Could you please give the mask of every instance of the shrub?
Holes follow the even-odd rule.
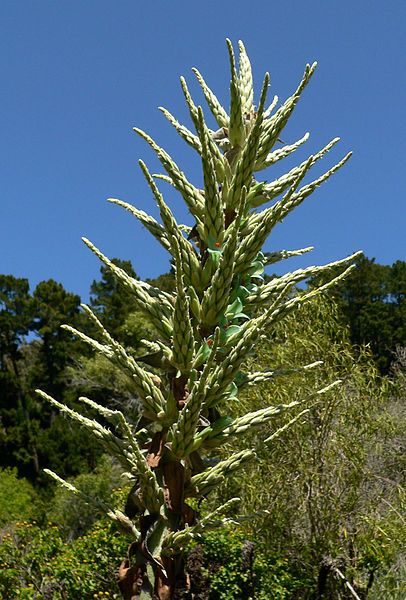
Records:
[[[40,526],[34,522],[18,522],[3,533],[0,548],[0,597],[4,600],[13,600],[17,598],[32,599],[42,598],[52,600],[81,600],[94,598],[118,598],[116,579],[113,567],[117,555],[124,555],[128,542],[106,516],[96,522],[86,533],[72,542],[66,543],[63,530],[56,525]],[[118,492],[121,502],[123,498],[123,492]]]
[[[30,518],[35,512],[38,499],[33,487],[26,479],[18,478],[16,469],[7,468],[0,470],[0,527],[10,522],[17,520],[25,520]]]

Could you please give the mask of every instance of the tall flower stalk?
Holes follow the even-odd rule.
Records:
[[[131,377],[140,401],[142,426],[134,427],[124,412],[107,408],[83,397],[83,415],[40,391],[40,395],[97,437],[104,450],[116,458],[132,485],[127,504],[132,510],[122,511],[106,507],[108,513],[131,538],[128,556],[119,568],[119,585],[124,599],[149,598],[167,600],[189,592],[182,553],[189,543],[210,528],[237,521],[238,498],[233,498],[202,518],[194,507],[227,477],[257,457],[250,448],[213,463],[215,449],[300,403],[299,402],[260,409],[234,419],[224,414],[224,406],[247,385],[255,385],[275,376],[277,371],[245,373],[244,362],[257,343],[265,326],[270,326],[347,275],[357,254],[327,265],[298,270],[264,281],[265,266],[308,252],[311,248],[263,252],[263,247],[274,227],[349,159],[351,152],[323,175],[304,185],[303,181],[311,167],[335,145],[337,138],[281,177],[269,182],[272,166],[295,151],[308,139],[308,134],[292,144],[283,145],[279,137],[317,66],[307,64],[297,89],[278,109],[276,96],[268,107],[269,73],[265,75],[256,105],[254,101],[252,69],[242,41],[239,45],[239,66],[231,42],[227,40],[231,71],[229,112],[223,107],[198,70],[194,71],[217,126],[215,131],[208,126],[202,108],[194,103],[184,78],[181,83],[194,131],[187,128],[165,109],[160,109],[184,141],[201,156],[204,189],[195,186],[171,157],[145,131],[134,129],[156,152],[165,173],[153,176],[141,160],[140,166],[159,209],[161,222],[121,200],[109,200],[132,213],[171,255],[175,271],[176,290],[172,295],[128,275],[85,238],[84,242],[132,293],[134,305],[157,330],[157,340],[145,342],[149,353],[137,359],[110,335],[88,306],[83,307],[99,334],[96,340],[68,326],[64,326]],[[178,224],[157,185],[157,179],[166,181],[180,193],[194,222],[190,227]],[[291,293],[296,284],[319,273],[336,273],[339,265],[343,271],[321,287],[299,294]],[[75,493],[81,493],[51,471],[47,472]],[[336,382],[326,388],[315,392],[315,398],[328,391]],[[89,410],[97,413],[100,420],[87,416]],[[260,179],[260,173],[268,168],[266,181]],[[305,370],[320,365],[301,365]]]

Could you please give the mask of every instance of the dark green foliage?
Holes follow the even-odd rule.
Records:
[[[28,333],[32,310],[32,303],[29,294],[29,284],[27,279],[18,279],[10,275],[0,275],[0,368],[2,373],[10,371],[18,378],[18,372],[16,365],[19,347]]]
[[[395,346],[406,346],[406,262],[398,260],[390,266],[378,264],[372,259],[362,257],[357,260],[356,267],[345,280],[341,281],[332,293],[338,302],[341,309],[350,326],[352,344],[369,344],[381,371],[387,374],[394,357]]]
[[[23,379],[19,363],[21,356],[21,346],[29,330],[32,311],[32,300],[29,294],[29,285],[27,279],[17,279],[10,275],[0,275],[0,387],[1,391],[0,402],[1,419],[0,424],[0,455],[4,456],[3,466],[10,466],[14,465],[8,442],[9,435],[8,426],[18,421],[25,426],[11,437],[18,444],[24,436],[23,430],[29,430],[29,423],[27,407],[24,396]]]
[[[34,318],[30,329],[37,334],[39,340],[37,362],[35,369],[31,376],[31,387],[33,388],[41,383],[46,390],[57,395],[63,393],[65,385],[63,374],[65,367],[69,363],[74,352],[74,341],[71,335],[62,329],[61,325],[67,322],[77,324],[79,319],[79,313],[80,297],[65,290],[61,284],[51,280],[38,283],[32,297]]]
[[[95,468],[101,453],[99,446],[94,443],[83,430],[73,427],[71,423],[61,415],[53,415],[48,427],[38,430],[38,437],[39,459],[42,468],[58,468],[60,472],[66,473],[68,477],[77,475]],[[42,470],[41,470],[36,481],[37,485],[41,486],[50,484]]]
[[[1,466],[17,467],[20,474],[38,482],[42,478],[41,468],[54,465],[70,476],[95,464],[95,444],[89,442],[80,431],[74,431],[71,425],[47,406],[43,405],[33,393],[33,389],[39,385],[62,398],[70,394],[67,387],[66,372],[68,365],[72,365],[83,349],[68,333],[59,327],[67,320],[78,325],[82,318],[79,311],[80,297],[64,290],[62,285],[52,280],[39,283],[31,296],[27,280],[14,278],[10,276],[0,276],[1,297],[0,312],[0,383],[1,387],[0,406],[0,444]],[[27,336],[34,337],[28,343]],[[66,451],[70,451],[69,459]]]

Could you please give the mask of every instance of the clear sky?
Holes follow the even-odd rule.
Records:
[[[146,130],[175,157],[194,182],[199,182],[199,169],[192,150],[184,146],[156,107],[163,105],[182,120],[187,119],[178,79],[183,73],[192,84],[191,66],[197,66],[220,97],[226,102],[229,82],[225,37],[243,40],[250,56],[259,89],[264,71],[271,71],[271,96],[277,93],[282,101],[296,88],[306,62],[318,61],[318,69],[282,137],[290,144],[309,130],[311,139],[286,167],[300,162],[338,135],[342,141],[319,165],[324,171],[351,149],[355,152],[350,162],[277,228],[266,249],[286,249],[314,245],[316,250],[302,259],[283,263],[284,269],[335,260],[359,248],[382,264],[406,259],[405,225],[406,89],[406,2],[402,0],[321,0],[225,1],[47,0],[0,0],[1,53],[0,164],[1,168],[0,273],[29,278],[32,288],[41,280],[53,278],[86,300],[91,281],[99,275],[99,263],[79,239],[85,234],[109,256],[131,259],[140,277],[153,277],[168,270],[168,256],[128,213],[104,201],[109,197],[120,198],[156,215],[155,207],[136,162],[141,156],[154,171],[158,166],[148,146],[131,131],[134,125]],[[171,206],[182,219],[181,200],[168,188],[162,187]],[[198,103],[203,103],[195,84],[191,85]]]

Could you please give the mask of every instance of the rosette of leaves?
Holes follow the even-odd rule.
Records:
[[[227,40],[231,70],[229,111],[223,107],[198,70],[194,71],[217,126],[215,131],[208,126],[202,108],[194,103],[184,78],[180,81],[191,119],[192,129],[180,124],[168,110],[160,109],[184,141],[201,156],[204,189],[195,186],[168,153],[143,130],[134,130],[154,149],[165,173],[153,176],[141,160],[140,165],[160,212],[160,221],[122,200],[109,200],[132,213],[171,255],[175,270],[176,290],[172,295],[128,275],[85,238],[85,243],[131,292],[135,306],[156,329],[158,339],[145,341],[146,353],[137,357],[112,337],[89,307],[83,307],[99,333],[96,340],[69,326],[65,327],[127,374],[139,401],[141,415],[136,427],[132,416],[99,405],[84,397],[82,414],[39,391],[43,397],[95,435],[106,451],[115,457],[132,485],[124,511],[105,507],[108,513],[131,538],[128,556],[119,569],[119,585],[124,598],[151,597],[162,600],[189,593],[182,552],[188,544],[209,528],[237,521],[235,497],[201,519],[196,507],[218,484],[256,456],[249,448],[217,461],[208,452],[248,430],[260,426],[299,402],[254,411],[234,419],[224,413],[224,402],[247,385],[254,385],[275,376],[277,369],[245,374],[243,364],[260,338],[264,324],[271,325],[347,275],[357,254],[324,266],[304,268],[264,282],[265,266],[312,249],[263,252],[263,247],[274,227],[347,161],[350,153],[319,177],[307,183],[302,182],[314,164],[336,144],[337,139],[271,182],[272,166],[298,149],[308,139],[308,133],[293,144],[283,145],[279,137],[317,66],[307,64],[297,90],[278,107],[277,96],[267,105],[269,77],[266,73],[255,104],[252,71],[243,43],[239,42],[239,66],[231,42]],[[172,185],[184,200],[194,223],[189,226],[179,225],[156,183],[158,179]],[[331,271],[336,276],[319,288],[299,294],[294,292],[296,284],[321,273],[328,276]],[[315,390],[314,399],[334,388],[334,383],[323,390]],[[316,367],[319,363],[292,366],[292,370]],[[74,493],[81,492],[49,472]],[[313,403],[313,398],[303,398],[303,403]],[[261,180],[261,173],[266,170],[266,180]],[[337,277],[337,266],[343,269]]]

